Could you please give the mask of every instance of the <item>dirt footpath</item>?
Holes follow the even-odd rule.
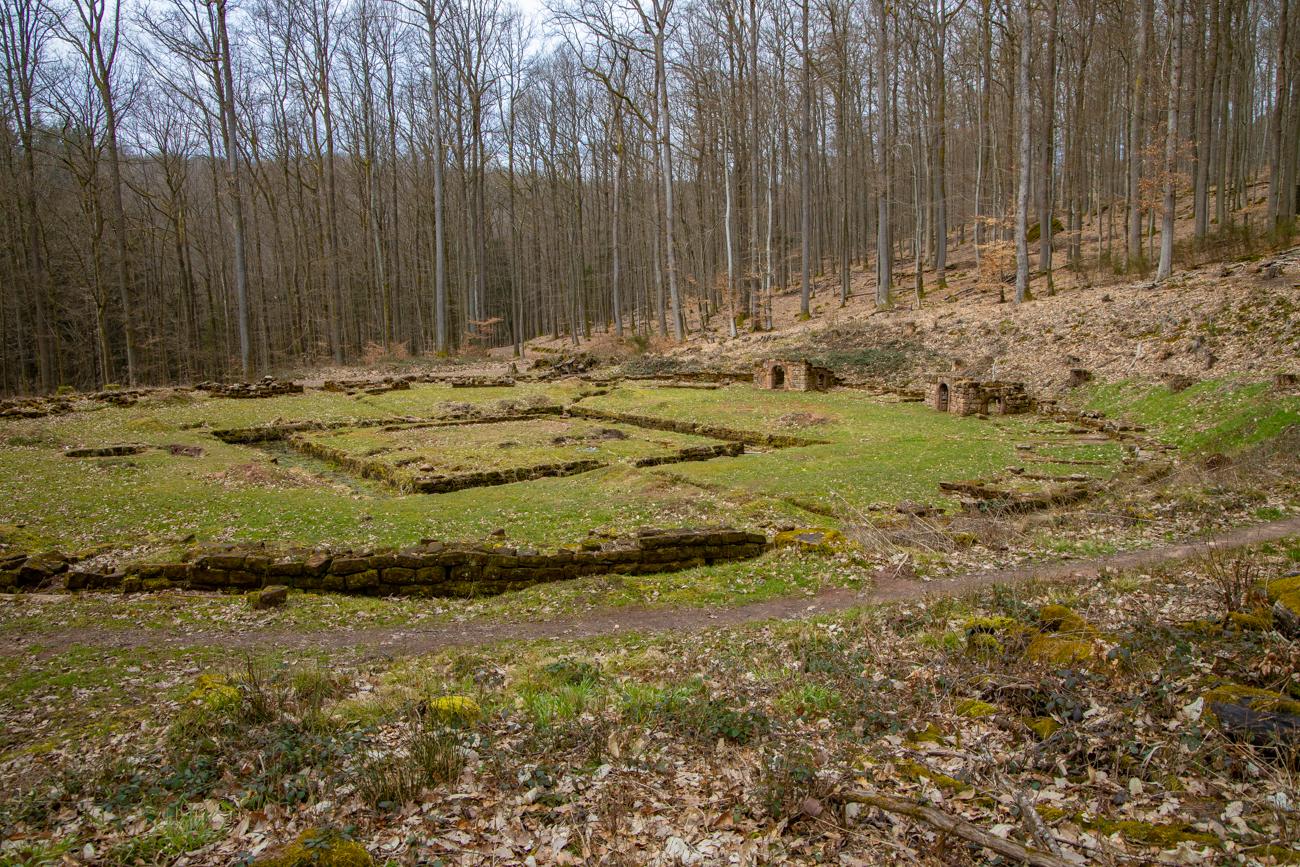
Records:
[[[573,640],[630,632],[648,633],[689,632],[772,619],[793,620],[852,607],[959,594],[994,584],[1015,584],[1030,581],[1065,581],[1094,577],[1101,569],[1131,569],[1191,558],[1212,546],[1233,547],[1256,544],[1300,533],[1300,517],[1244,527],[1196,541],[1123,553],[1091,560],[1072,560],[1013,569],[972,573],[930,581],[879,577],[873,589],[859,593],[840,588],[825,588],[814,597],[786,598],[740,606],[673,609],[624,608],[599,611],[581,616],[528,622],[453,623],[424,628],[379,628],[341,632],[280,630],[245,631],[235,634],[214,631],[172,636],[157,631],[80,629],[15,635],[0,650],[0,655],[24,655],[36,644],[44,657],[74,647],[225,647],[233,649],[352,649],[372,658],[431,653],[450,646],[480,646],[504,641]]]

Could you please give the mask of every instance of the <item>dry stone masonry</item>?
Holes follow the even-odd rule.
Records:
[[[671,529],[643,528],[634,536],[609,539],[587,538],[578,547],[547,554],[502,542],[451,543],[429,540],[398,550],[298,550],[279,552],[261,547],[243,548],[233,545],[213,545],[191,551],[181,562],[130,566],[123,572],[108,574],[69,570],[68,561],[11,555],[0,562],[0,588],[36,588],[65,573],[68,590],[114,588],[132,592],[183,588],[242,592],[280,585],[312,591],[327,591],[376,596],[467,596],[496,594],[545,583],[593,575],[634,575],[662,573],[755,558],[770,548],[765,536],[725,527]]]
[[[304,393],[303,386],[294,382],[278,380],[269,374],[256,383],[230,383],[204,382],[196,385],[194,389],[207,391],[213,396],[241,399],[264,399],[284,395]]]
[[[696,435],[720,440],[778,448],[797,447],[826,444],[830,441],[804,438],[783,434],[773,434],[733,429],[727,427],[646,416],[571,406],[568,411],[572,416],[589,419],[623,423],[647,429],[660,430]]]
[[[926,390],[925,406],[940,412],[949,412],[960,416],[983,415],[1007,415],[1027,413],[1033,411],[1033,404],[1024,383],[995,381],[985,382],[942,375],[935,375],[930,378],[930,387]]]
[[[836,383],[836,377],[833,371],[828,368],[816,366],[807,361],[776,359],[756,362],[753,380],[755,387],[764,390],[781,390],[826,392]]]

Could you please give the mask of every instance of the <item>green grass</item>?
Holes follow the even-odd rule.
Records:
[[[499,413],[506,405],[573,400],[576,389],[550,385],[478,390],[418,384],[411,389],[357,400],[323,391],[266,400],[199,399],[189,395],[44,419],[9,421],[0,430],[0,542],[29,549],[54,547],[77,553],[103,544],[130,550],[132,558],[158,560],[197,541],[264,541],[273,546],[401,546],[422,538],[473,539],[503,528],[510,539],[533,544],[572,543],[594,529],[625,533],[643,525],[732,524],[749,528],[772,522],[835,526],[875,502],[909,498],[951,505],[937,490],[938,481],[978,477],[1016,461],[1015,446],[1039,420],[1027,416],[987,422],[931,412],[918,405],[883,402],[860,392],[817,394],[761,392],[744,385],[709,391],[618,388],[583,405],[762,431],[780,431],[832,441],[826,445],[767,451],[705,462],[639,469],[621,463],[587,474],[440,495],[374,496],[272,461],[261,448],[223,444],[196,424],[225,429],[279,419],[329,421],[442,416],[471,405]],[[66,445],[94,445],[133,440],[161,448],[122,460],[70,459],[59,454]],[[600,442],[668,451],[700,439],[628,427],[632,440]],[[165,448],[174,443],[202,446],[202,458],[171,456]],[[826,423],[800,426],[799,413],[809,413]],[[515,440],[526,425],[500,425]],[[455,444],[467,455],[486,452]]]
[[[329,447],[340,449],[351,455],[419,471],[449,474],[488,469],[506,469],[582,460],[618,461],[629,463],[639,458],[668,455],[683,448],[717,444],[712,439],[668,432],[646,430],[626,425],[579,423],[551,418],[530,421],[436,428],[411,427],[390,431],[378,428],[362,428],[315,434],[310,437]]]
[[[1286,426],[1300,423],[1300,396],[1276,392],[1270,384],[1224,378],[1204,381],[1176,394],[1163,385],[1131,380],[1092,387],[1087,394],[1087,406],[1146,426],[1159,438],[1189,450],[1205,452],[1228,451],[1265,441],[1275,436]]]

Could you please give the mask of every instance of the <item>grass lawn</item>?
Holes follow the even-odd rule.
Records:
[[[502,527],[512,539],[538,544],[572,542],[594,529],[626,533],[640,525],[732,524],[750,529],[771,522],[835,526],[873,504],[911,498],[944,504],[937,482],[978,477],[1017,461],[1017,446],[1047,424],[1033,415],[984,421],[942,414],[844,389],[830,394],[766,393],[742,385],[712,391],[621,388],[584,401],[583,406],[830,440],[829,444],[778,450],[753,450],[742,457],[642,469],[621,463],[587,474],[444,494],[402,496],[337,481],[275,462],[262,448],[221,443],[207,431],[274,421],[437,418],[475,406],[489,413],[544,400],[571,403],[578,389],[559,385],[524,386],[510,391],[418,385],[409,390],[357,399],[321,391],[266,400],[202,399],[185,393],[142,401],[134,407],[101,409],[42,419],[9,421],[0,430],[0,536],[12,546],[80,551],[104,544],[122,550],[140,546],[153,558],[161,547],[219,540],[289,545],[404,545],[421,538],[474,539]],[[390,447],[383,457],[398,460],[404,445],[423,458],[458,466],[528,465],[532,455],[563,451],[566,459],[588,455],[582,448],[632,454],[668,452],[706,439],[624,426],[550,419],[520,424],[380,433],[376,427],[342,431],[328,438],[363,452]],[[137,441],[155,447],[125,459],[66,458],[65,447]],[[1119,448],[1108,445],[1072,449],[1067,456],[1119,460]],[[172,443],[202,447],[201,458],[169,454]],[[603,428],[619,428],[629,439],[589,439]],[[559,435],[574,442],[551,446]]]
[[[1222,378],[1207,380],[1175,394],[1165,386],[1141,381],[1128,381],[1091,387],[1086,398],[1089,407],[1144,424],[1160,439],[1193,451],[1228,451],[1270,439],[1286,426],[1300,423],[1300,395],[1294,390],[1285,392],[1274,389],[1271,384]]]

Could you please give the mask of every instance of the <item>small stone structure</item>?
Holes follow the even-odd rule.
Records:
[[[764,390],[784,390],[825,392],[835,383],[835,373],[828,368],[818,367],[805,360],[794,360],[776,359],[756,362],[753,380],[755,387]]]
[[[196,385],[195,389],[206,390],[213,396],[244,399],[264,399],[282,395],[303,393],[303,386],[294,382],[278,380],[269,374],[256,383],[239,382],[233,383],[203,382]]]
[[[984,382],[941,375],[931,376],[931,383],[926,392],[925,406],[940,412],[949,412],[963,416],[979,414],[994,415],[1009,415],[1026,413],[1032,411],[1032,403],[1023,383],[1017,383],[996,381]]]

